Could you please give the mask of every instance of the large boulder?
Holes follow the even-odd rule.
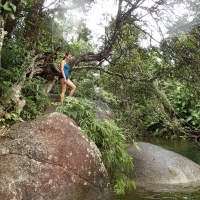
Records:
[[[110,107],[105,103],[100,101],[94,100],[90,100],[91,104],[92,102],[93,111],[95,115],[95,118],[98,120],[106,120],[104,119],[110,120],[114,120],[114,114]],[[54,112],[56,112],[56,109],[57,107],[51,104],[52,105],[47,105],[45,111],[44,110],[43,115],[48,114]],[[51,100],[52,102],[56,102],[60,101],[58,99],[58,94],[57,96],[55,95],[51,95]]]
[[[105,200],[110,198],[109,182],[107,172],[101,160],[101,155],[95,144],[91,141],[83,133],[73,120],[62,114],[54,112],[32,121],[19,123],[12,126],[6,138],[0,142],[0,200],[28,200],[94,200],[101,199]]]
[[[131,155],[133,159],[134,166],[135,166],[134,170],[130,172],[129,177],[135,181],[137,186],[148,186],[154,184],[163,184],[167,185],[186,184],[190,183],[195,182],[200,185],[199,180],[200,182],[200,165],[197,164],[190,160],[185,157],[173,152],[152,144],[144,142],[138,142],[138,146],[140,147],[140,150],[136,149],[136,147],[132,145],[127,149],[127,153]]]
[[[95,116],[96,119],[101,120],[114,120],[114,114],[110,107],[107,104],[100,101],[95,100],[91,100],[91,101],[93,105]]]

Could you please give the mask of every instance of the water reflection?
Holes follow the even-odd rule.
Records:
[[[164,200],[200,200],[200,186],[189,186],[186,188],[179,188],[178,193],[177,190],[173,187],[175,186],[160,186],[160,188],[153,189],[153,185],[152,187],[151,185],[152,189],[145,190],[147,189],[137,187],[137,189],[129,193],[128,193],[124,196],[117,196],[113,199],[118,200],[149,200],[153,199],[159,200],[157,199]],[[194,141],[180,140],[160,139],[155,138],[151,139],[147,139],[137,140],[140,141],[146,142],[157,145],[166,149],[173,151],[190,159],[198,164],[200,164],[200,147],[197,146]]]
[[[114,199],[117,200],[149,200],[151,199],[156,200],[160,199],[165,200],[199,200],[200,198],[200,189],[199,191],[191,192],[186,191],[184,192],[161,192],[147,191],[145,190],[141,191],[137,191],[137,188],[134,192],[130,193],[125,196],[119,196]]]

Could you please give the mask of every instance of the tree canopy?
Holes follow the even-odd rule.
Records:
[[[99,28],[105,31],[99,38],[94,38],[92,30],[88,29],[87,16],[88,12],[98,3],[107,3],[103,1],[85,0],[80,1],[74,0],[54,0],[50,1],[40,0],[2,0],[0,5],[1,9],[1,65],[0,70],[2,75],[0,88],[1,96],[1,116],[3,120],[6,113],[15,113],[20,117],[33,118],[39,115],[45,106],[49,93],[59,93],[57,77],[59,70],[59,62],[66,51],[70,51],[73,55],[70,65],[72,66],[71,73],[72,78],[80,85],[77,95],[81,96],[88,95],[94,98],[103,98],[98,91],[102,91],[118,99],[118,109],[127,112],[127,118],[134,115],[135,119],[129,120],[129,125],[135,134],[142,134],[135,130],[136,126],[140,126],[153,133],[161,132],[168,134],[172,131],[176,135],[180,133],[185,135],[188,129],[196,132],[194,136],[198,142],[197,134],[199,119],[197,109],[194,105],[182,106],[182,112],[179,104],[185,104],[193,98],[194,104],[198,105],[199,87],[199,13],[200,1],[186,1],[140,0],[127,1],[123,0],[112,0],[116,7],[116,13],[101,12],[107,23],[103,24],[99,22]],[[149,118],[148,113],[144,113],[142,107],[147,107],[151,110],[151,101],[156,101],[158,105],[162,106],[170,124],[165,125],[167,119],[145,120],[140,124],[136,125],[134,120],[139,120],[138,111]],[[41,107],[40,112],[34,112],[32,117],[24,115],[25,109],[29,115],[32,111],[27,108],[32,104],[37,105],[38,100],[28,92],[31,86],[34,93],[41,92],[37,96],[45,101]],[[192,96],[187,98],[181,93],[181,99],[177,100],[177,96],[180,92],[179,85],[182,89],[184,94],[187,89]],[[177,123],[178,129],[172,126],[174,119]],[[164,113],[155,113],[155,118]],[[89,93],[88,86],[94,88]],[[176,100],[182,102],[177,104]]]

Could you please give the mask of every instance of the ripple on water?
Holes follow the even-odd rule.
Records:
[[[184,192],[163,192],[147,191],[139,192],[138,193],[137,188],[134,192],[128,193],[124,196],[117,196],[113,199],[118,200],[154,200],[200,200],[200,187],[198,190],[194,191],[189,191],[185,190]]]

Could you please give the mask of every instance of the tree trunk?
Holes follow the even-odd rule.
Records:
[[[9,14],[6,18],[5,25],[5,31],[9,32],[8,33],[6,37],[9,38],[11,38],[13,34],[13,32],[17,24],[18,15],[20,11],[20,4],[21,0],[12,0],[12,2],[16,7],[16,12],[14,12],[15,18],[16,19],[12,19],[10,15]]]
[[[31,46],[30,44],[29,49],[35,49],[36,45],[36,44],[39,40],[40,36],[40,28],[42,24],[42,9],[44,2],[44,0],[34,0],[32,5],[27,16],[26,23],[26,32],[25,37],[28,42],[30,42]]]
[[[8,32],[4,31],[4,21],[2,17],[0,17],[0,69],[1,67],[1,57],[3,42],[4,38],[7,33]]]

